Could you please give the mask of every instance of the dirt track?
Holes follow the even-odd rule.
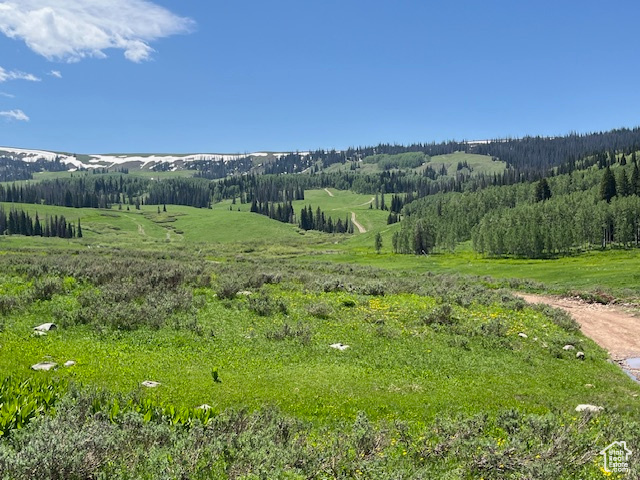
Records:
[[[357,221],[355,212],[351,212],[352,214],[351,220],[353,224],[358,230],[361,233],[365,233],[368,231]]]
[[[618,361],[632,357],[640,357],[640,318],[631,315],[614,306],[598,304],[591,304],[578,299],[516,293],[530,303],[543,303],[567,311],[580,324],[582,332],[608,351],[613,359]]]

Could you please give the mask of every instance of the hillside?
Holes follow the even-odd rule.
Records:
[[[473,157],[454,158],[455,163],[467,161],[470,167],[483,171],[483,166],[497,160],[503,164],[495,163],[488,173],[501,173],[505,167],[511,170],[511,175],[517,178],[524,175],[529,180],[544,176],[550,169],[562,166],[598,152],[615,151],[629,153],[640,148],[640,128],[634,128],[584,134],[572,134],[555,137],[526,137],[519,139],[496,139],[477,141],[452,141],[440,143],[419,143],[408,145],[380,144],[376,146],[350,147],[343,150],[325,150],[284,152],[171,154],[148,153],[140,154],[78,154],[8,147],[0,147],[0,159],[32,164],[40,162],[38,171],[54,168],[73,169],[123,169],[166,171],[193,170],[207,178],[223,178],[229,175],[247,173],[264,173],[268,174],[330,172],[343,170],[345,166],[352,170],[368,165],[366,160],[379,155],[421,154],[431,158],[440,156],[449,174],[453,174],[448,155],[477,155]],[[363,172],[372,173],[372,168],[366,168]]]

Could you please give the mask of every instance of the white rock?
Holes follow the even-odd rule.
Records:
[[[53,323],[45,323],[33,328],[35,331],[46,332],[53,330],[55,330],[58,326]]]
[[[236,293],[236,296],[248,296],[252,295],[252,292],[248,291],[240,291]]]
[[[42,362],[31,366],[32,369],[36,371],[48,371],[57,367],[57,363],[51,362]]]
[[[196,409],[201,410],[208,410],[212,408],[210,405],[206,404],[199,405],[201,406],[196,407]]]
[[[525,339],[529,337],[528,336],[526,333],[521,332],[517,334],[519,335],[518,336]]]
[[[586,359],[585,358],[585,356],[584,352],[580,351],[579,350],[576,354],[576,358],[582,360]]]
[[[576,348],[572,345],[568,344],[563,347],[563,350],[568,351],[573,350]]]
[[[142,382],[141,385],[148,388],[153,388],[157,387],[161,385],[161,383],[147,380],[147,381]]]
[[[351,347],[349,345],[345,345],[341,343],[335,343],[330,345],[331,348],[337,349],[341,351],[343,351]]]
[[[576,407],[575,411],[578,412],[598,412],[604,410],[604,407],[587,404],[581,404]]]
[[[587,388],[594,388],[596,387],[592,384],[585,384],[584,386]]]
[[[76,362],[72,360],[70,360],[64,363],[64,367],[70,367],[76,365]]]

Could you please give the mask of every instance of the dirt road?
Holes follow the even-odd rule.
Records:
[[[334,197],[333,193],[329,190],[327,189],[329,188],[324,188],[325,191],[330,197]]]
[[[360,233],[365,233],[368,231],[357,221],[355,212],[351,212],[352,216],[351,215],[351,220],[354,226],[358,229]]]
[[[632,370],[637,378],[640,374],[640,369],[631,367],[625,360],[640,357],[640,319],[614,306],[598,304],[591,304],[575,298],[563,298],[531,294],[516,293],[529,303],[544,303],[553,307],[562,309],[569,313],[579,324],[583,333],[609,352],[612,359],[628,370]]]
[[[366,206],[373,203],[375,197],[370,197],[372,198],[368,201],[362,204],[358,205],[359,206]]]

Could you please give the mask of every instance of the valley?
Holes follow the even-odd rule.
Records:
[[[618,203],[635,201],[635,191],[609,202],[600,199],[599,183],[607,167],[619,177],[634,177],[630,151],[607,155],[609,166],[598,168],[598,157],[584,157],[582,167],[564,174],[562,164],[546,178],[555,202],[583,198],[613,212],[604,247],[600,231],[590,243],[574,236],[565,242],[566,223],[527,254],[483,252],[474,238],[484,218],[501,215],[500,201],[528,211],[541,205],[534,196],[540,179],[510,182],[511,166],[501,175],[481,171],[472,154],[448,153],[449,165],[432,179],[426,168],[438,155],[416,168],[414,156],[375,158],[393,170],[351,158],[322,168],[322,158],[295,166],[319,170],[313,173],[239,173],[216,180],[190,175],[189,169],[159,172],[103,169],[32,173],[32,178],[1,184],[4,235],[0,235],[0,469],[9,478],[46,477],[48,469],[68,472],[67,478],[137,477],[166,471],[189,478],[537,478],[602,478],[599,450],[616,439],[638,440],[639,386],[614,362],[639,356],[635,342],[640,301],[636,239],[638,217],[631,208],[618,220]],[[70,227],[57,236],[36,235],[34,218],[47,225],[63,217]],[[57,448],[44,462],[34,452],[53,434]],[[288,169],[285,154],[265,168]],[[57,328],[40,332],[33,327],[52,322]],[[33,370],[39,364],[56,364],[48,371]],[[464,206],[483,201],[473,213]]]

